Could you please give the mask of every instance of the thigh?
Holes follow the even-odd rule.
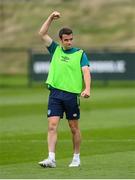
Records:
[[[80,99],[77,95],[72,98],[64,101],[64,107],[66,115],[66,119],[71,120],[76,120],[80,118]]]
[[[70,119],[68,122],[70,128],[73,129],[79,129],[79,121],[78,120],[74,120]]]

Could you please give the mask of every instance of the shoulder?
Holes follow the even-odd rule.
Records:
[[[53,41],[52,41],[51,45],[48,47],[47,48],[49,52],[49,53],[53,55],[58,45],[59,47],[59,45],[57,42]]]
[[[89,66],[90,66],[88,57],[84,50],[79,48],[74,47],[73,50],[75,52],[77,52],[78,51],[82,53],[80,65],[82,66],[80,67]]]
[[[90,66],[89,60],[87,55],[86,54],[84,50],[83,52],[81,62],[81,67],[86,66]]]

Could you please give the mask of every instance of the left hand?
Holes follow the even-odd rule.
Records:
[[[89,98],[90,96],[90,90],[84,89],[86,90],[82,91],[81,96],[85,98]]]

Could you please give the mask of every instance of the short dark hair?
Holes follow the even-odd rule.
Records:
[[[62,35],[64,34],[68,35],[73,34],[73,31],[69,28],[66,27],[62,28],[59,32],[59,36],[62,40]]]

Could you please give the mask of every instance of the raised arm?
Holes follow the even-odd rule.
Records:
[[[88,66],[83,66],[85,67],[82,67],[83,76],[84,78],[85,88],[83,92],[81,94],[82,97],[87,98],[90,96],[90,91],[91,79],[90,70]]]
[[[43,24],[38,33],[40,36],[44,41],[47,47],[49,47],[50,46],[52,42],[52,38],[48,35],[48,30],[50,26],[52,21],[57,19],[60,18],[60,13],[56,11],[54,11],[54,12],[49,15],[49,16]]]

